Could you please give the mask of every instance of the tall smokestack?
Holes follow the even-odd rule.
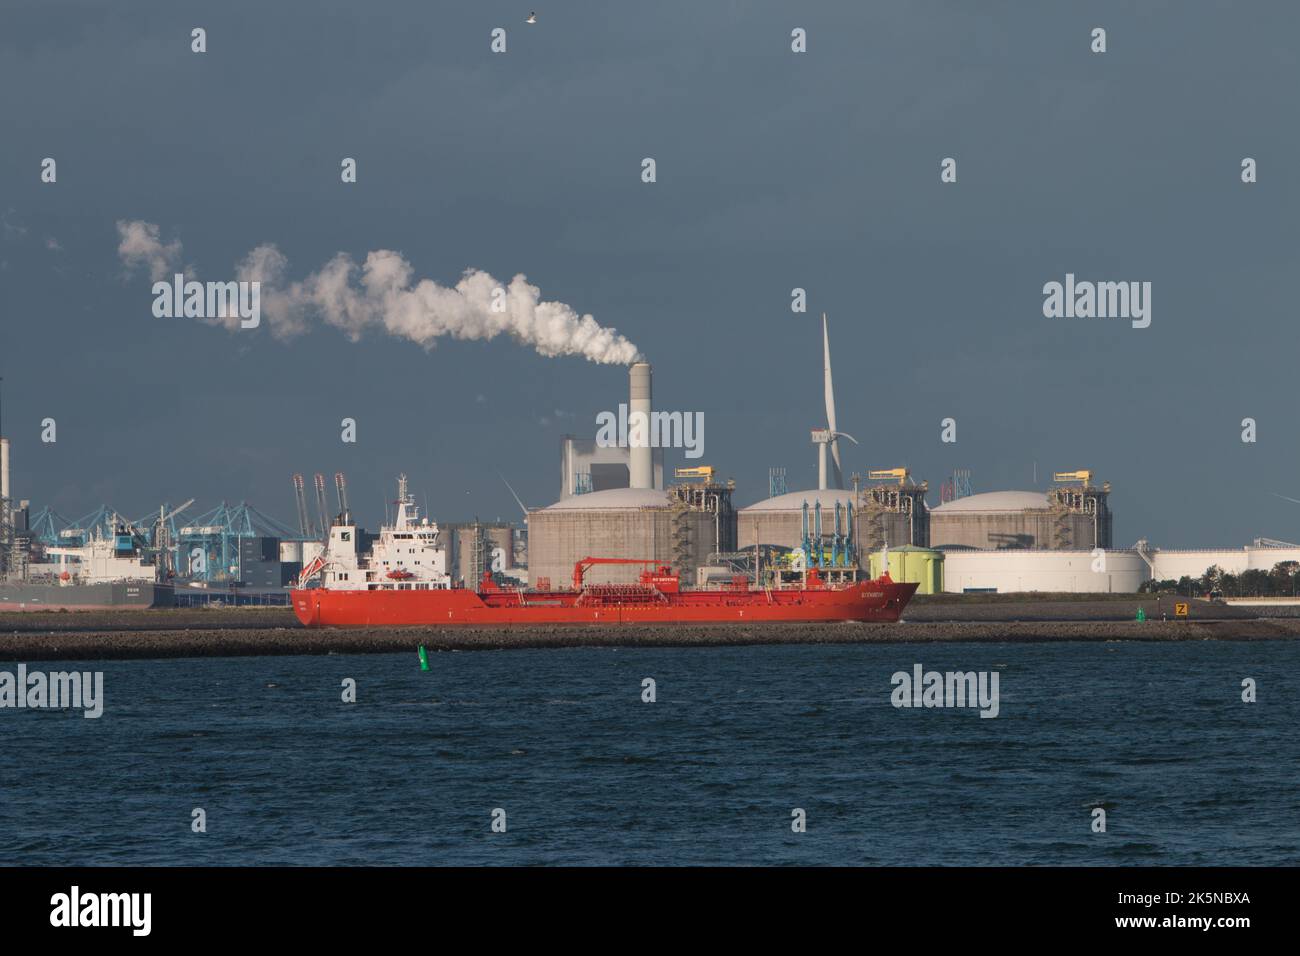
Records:
[[[8,438],[0,438],[0,578],[7,576],[9,569],[9,558],[8,549],[12,541],[10,495],[10,446]]]
[[[7,438],[0,437],[0,508],[7,505],[10,497],[10,456],[9,442]],[[8,517],[7,511],[0,510],[0,531],[3,531]],[[0,395],[0,436],[3,435],[2,400],[2,395]],[[4,380],[0,378],[0,386]]]
[[[637,362],[630,367],[629,434],[630,455],[629,467],[631,488],[653,489],[654,485],[652,450],[650,446],[651,402],[652,396],[651,365],[645,362]],[[639,437],[645,439],[634,443],[631,439],[635,434],[635,422],[642,422]]]

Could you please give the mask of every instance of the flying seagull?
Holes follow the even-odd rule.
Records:
[[[535,24],[537,21],[537,16],[535,12],[530,12],[529,16],[526,18],[526,22],[530,24]]]

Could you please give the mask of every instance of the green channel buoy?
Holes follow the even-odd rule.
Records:
[[[1144,607],[1139,607],[1138,612],[1137,610],[1136,620],[1140,622],[1146,620],[1146,613]]]
[[[420,666],[422,671],[428,671],[429,669],[428,659],[426,650],[424,646],[420,644],[419,649],[419,654]]]

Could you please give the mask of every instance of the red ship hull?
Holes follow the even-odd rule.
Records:
[[[753,590],[695,590],[622,600],[583,591],[524,592],[500,589],[400,590],[343,590],[312,588],[293,590],[292,599],[295,615],[306,627],[473,626],[504,626],[569,624],[602,625],[697,623],[835,622],[839,621],[896,622],[918,586],[914,583],[898,583],[884,578],[836,588]]]

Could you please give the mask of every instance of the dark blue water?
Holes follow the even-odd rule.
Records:
[[[1146,864],[1294,864],[1300,857],[1300,712],[1293,677],[1300,672],[1300,642],[1184,643],[969,644],[534,650],[436,654],[423,674],[414,655],[103,662],[106,710],[98,721],[70,712],[0,710],[0,837],[9,863],[42,864]],[[972,710],[893,708],[890,676],[919,662],[928,669],[1000,671],[1001,715],[983,720]],[[358,682],[358,703],[342,704],[340,683],[349,676]],[[1092,806],[1107,808],[1107,833],[1090,832]],[[1258,703],[1241,703],[1243,677],[1258,681]],[[656,679],[658,702],[641,703],[641,679]],[[207,811],[207,833],[190,832],[194,807]],[[807,810],[807,833],[791,832],[794,807]],[[507,833],[491,833],[490,813],[506,810]],[[31,668],[66,670],[74,665],[28,663]]]

